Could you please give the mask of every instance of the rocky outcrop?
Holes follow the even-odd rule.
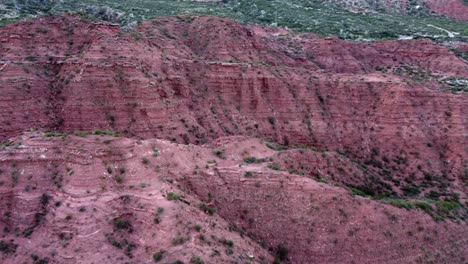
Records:
[[[3,108],[0,135],[4,140],[30,127],[67,132],[100,129],[117,131],[131,137],[150,138],[163,138],[177,142],[203,144],[224,135],[246,135],[268,138],[287,145],[301,144],[337,151],[377,169],[381,175],[388,175],[389,191],[398,191],[409,174],[414,181],[423,181],[425,173],[452,183],[463,179],[466,163],[466,129],[468,121],[464,111],[467,107],[466,94],[453,94],[443,82],[448,78],[468,76],[468,64],[448,50],[428,40],[388,41],[370,43],[348,42],[333,38],[323,39],[311,34],[295,35],[258,27],[244,27],[230,20],[213,17],[163,18],[143,23],[138,30],[127,34],[120,31],[116,25],[83,21],[76,17],[40,18],[0,28],[1,42],[0,100]],[[450,184],[447,194],[455,191]]]
[[[321,38],[312,34],[292,34],[284,30],[241,25],[230,20],[214,17],[185,16],[161,18],[143,23],[134,31],[125,34],[114,24],[87,21],[77,17],[40,17],[0,28],[0,136],[2,140],[0,155],[0,227],[7,231],[0,240],[4,263],[15,263],[46,258],[57,263],[128,262],[151,263],[152,254],[162,251],[163,261],[172,261],[245,262],[269,263],[275,258],[301,264],[315,258],[318,262],[410,262],[427,261],[456,263],[466,261],[466,223],[467,139],[466,92],[452,90],[445,80],[468,77],[468,63],[447,49],[428,40],[388,41],[365,43],[344,41],[337,38]],[[410,211],[378,201],[349,195],[349,191],[368,197],[402,197],[416,202],[428,196],[427,203],[395,205],[417,208]],[[440,207],[443,200],[455,208]],[[121,133],[124,138],[105,136]]]

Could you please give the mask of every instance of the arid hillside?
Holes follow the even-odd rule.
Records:
[[[412,14],[428,12],[449,17],[457,20],[468,21],[468,5],[462,2],[464,0],[386,0],[382,1],[368,0],[329,0],[330,2],[335,3],[353,11],[367,11]]]
[[[58,134],[29,132],[11,139],[13,144],[0,152],[0,167],[2,174],[0,209],[0,226],[3,230],[0,255],[3,263],[21,263],[33,260],[37,263],[202,263],[272,263],[273,259],[289,263],[409,263],[432,262],[463,263],[467,258],[466,243],[467,233],[466,222],[462,220],[434,221],[425,202],[414,203],[416,207],[401,208],[389,203],[352,195],[339,184],[332,185],[323,178],[320,182],[305,176],[281,170],[274,164],[282,157],[291,155],[294,150],[274,151],[263,140],[240,137],[223,137],[206,146],[183,145],[157,139],[139,140],[100,135],[67,136]],[[315,163],[307,163],[318,168],[327,162],[353,164],[339,158],[332,152],[320,152]],[[302,149],[307,156],[316,154],[315,150]]]
[[[0,258],[7,263],[46,259],[51,263],[141,263],[182,261],[189,263],[270,263],[274,260],[295,263],[394,263],[433,262],[462,263],[467,261],[466,237],[468,166],[468,99],[468,62],[428,39],[354,42],[308,34],[293,34],[284,29],[241,25],[231,20],[210,16],[180,16],[145,21],[134,31],[122,32],[117,25],[87,20],[76,16],[43,17],[0,27],[0,194],[0,226],[4,231],[0,240]]]

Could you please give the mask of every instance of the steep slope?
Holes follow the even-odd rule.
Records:
[[[402,189],[422,185],[421,195],[427,194],[434,186],[446,197],[458,192],[464,202],[467,167],[467,117],[464,113],[468,103],[465,92],[449,92],[455,88],[448,85],[454,79],[466,80],[468,73],[467,62],[456,57],[452,52],[427,40],[364,43],[348,42],[333,38],[322,39],[310,34],[295,35],[272,29],[242,26],[230,20],[213,17],[163,18],[143,23],[137,31],[125,34],[114,25],[84,21],[76,17],[41,18],[0,28],[1,43],[0,98],[3,110],[0,118],[3,140],[31,127],[68,132],[80,130],[106,129],[141,138],[162,138],[177,142],[203,144],[224,135],[245,135],[269,138],[285,145],[305,144],[322,149],[335,150],[363,165],[378,175],[378,185],[386,186],[379,193],[402,193]],[[423,184],[428,178],[433,186]]]
[[[420,209],[406,210],[350,194],[340,187],[317,182],[306,177],[270,169],[270,158],[287,153],[271,150],[262,140],[239,137],[220,138],[210,146],[181,145],[158,139],[140,140],[94,135],[80,137],[29,132],[10,140],[15,143],[0,151],[1,185],[0,221],[2,250],[2,263],[19,263],[32,259],[44,259],[51,263],[152,263],[153,253],[162,252],[162,262],[180,260],[186,263],[234,263],[238,262],[271,263],[273,257],[293,263],[353,263],[389,263],[436,262],[463,263],[467,257],[466,244],[467,230],[465,222],[436,222]],[[246,162],[246,157],[257,157],[256,163]]]
[[[67,16],[38,18],[0,28],[0,184],[0,258],[3,263],[41,262],[58,263],[181,263],[270,263],[274,260],[295,263],[412,263],[416,262],[463,263],[467,258],[467,182],[468,178],[467,103],[468,63],[447,49],[429,40],[351,42],[309,34],[293,34],[283,29],[241,25],[231,20],[216,17],[182,15],[143,22],[135,31],[124,33],[116,25]],[[463,44],[452,43],[458,53],[464,50]]]
[[[3,231],[0,240],[0,263],[21,263],[33,261],[37,263],[152,263],[160,261],[164,263],[229,263],[243,262],[258,263],[272,263],[272,255],[252,240],[233,231],[228,222],[216,215],[211,215],[199,208],[202,203],[199,199],[180,190],[174,176],[176,172],[186,174],[197,162],[181,164],[184,159],[193,159],[186,147],[159,140],[142,141],[104,136],[50,138],[38,133],[29,133],[12,139],[16,146],[8,147],[0,153],[1,182],[0,187],[0,227]],[[173,155],[178,155],[182,159],[176,159]],[[157,164],[161,171],[156,171]]]

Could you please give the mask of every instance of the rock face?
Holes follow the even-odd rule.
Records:
[[[467,93],[451,91],[445,80],[468,77],[468,63],[429,40],[389,41],[368,43],[348,42],[335,38],[324,39],[311,34],[295,35],[282,30],[240,25],[228,19],[183,16],[163,18],[145,22],[134,32],[124,33],[115,25],[82,20],[78,17],[39,17],[0,28],[0,137],[4,141],[2,157],[2,212],[21,212],[11,218],[3,218],[1,223],[14,233],[43,230],[18,241],[3,240],[10,252],[18,244],[17,252],[31,252],[25,241],[31,238],[36,246],[52,230],[58,234],[67,228],[66,215],[83,204],[89,214],[73,213],[76,229],[66,231],[82,239],[101,230],[95,242],[111,241],[102,248],[74,240],[75,245],[62,251],[59,263],[93,262],[106,262],[100,251],[110,252],[129,247],[138,263],[151,261],[151,254],[159,248],[168,248],[175,237],[174,246],[178,246],[178,236],[195,238],[191,225],[181,225],[192,218],[203,220],[209,230],[227,237],[224,227],[234,224],[231,230],[245,230],[253,240],[234,234],[228,235],[243,251],[231,254],[229,243],[217,235],[206,245],[190,239],[190,246],[167,250],[168,261],[221,255],[219,261],[245,261],[253,255],[256,262],[271,261],[275,256],[253,242],[262,241],[281,256],[282,246],[287,247],[291,263],[303,263],[316,258],[318,262],[407,262],[432,259],[454,263],[466,261],[466,251],[463,247],[467,229],[463,219],[459,226],[452,222],[436,223],[428,214],[400,209],[362,198],[351,197],[343,188],[316,183],[323,179],[340,186],[351,187],[373,196],[434,196],[435,191],[440,199],[457,199],[463,205],[466,201],[466,187],[468,176]],[[97,138],[40,139],[54,133],[17,135],[31,128],[69,133],[99,129],[122,133],[128,139]],[[153,242],[148,222],[160,201],[179,221],[163,228],[162,242]],[[236,152],[226,160],[213,157],[212,150],[219,154],[239,151],[239,144],[249,152],[268,159],[271,170],[264,164],[239,168],[246,153]],[[141,160],[153,154],[151,148],[178,150],[150,166]],[[202,202],[219,212],[214,225],[194,206]],[[257,141],[242,143],[226,136],[258,137],[274,141],[269,149]],[[188,196],[176,206],[160,197],[175,190]],[[52,205],[39,203],[42,192],[66,203],[56,210]],[[115,177],[121,161],[130,177],[123,187]],[[5,257],[13,264],[25,259],[17,253]],[[111,263],[130,256],[121,250],[121,255],[109,255]],[[129,206],[117,198],[129,194],[135,203]],[[87,260],[75,250],[94,253],[92,260]],[[95,216],[90,214],[93,207],[103,208]],[[125,221],[133,223],[134,233],[129,232]],[[48,245],[58,246],[65,242],[52,240]],[[113,232],[113,219],[122,220]],[[153,180],[155,169],[165,172]],[[209,248],[219,242],[228,248]],[[42,256],[48,252],[45,245],[38,253]],[[180,143],[210,146],[176,145],[168,141]],[[217,168],[212,166],[212,159],[221,163]],[[310,229],[317,230],[314,235],[305,235]],[[305,145],[300,149],[289,149],[294,145]],[[417,233],[420,227],[430,233]],[[90,229],[95,222],[100,228]],[[450,231],[439,232],[443,227]]]
[[[335,150],[374,167],[382,174],[391,175],[388,184],[397,185],[409,175],[416,181],[423,180],[425,172],[453,183],[465,175],[467,146],[466,129],[468,120],[463,110],[467,108],[466,94],[450,94],[442,81],[447,78],[468,75],[467,62],[458,58],[450,51],[427,40],[364,43],[346,42],[335,38],[321,39],[313,35],[283,35],[256,27],[246,28],[232,21],[211,17],[163,18],[145,23],[135,32],[126,35],[113,25],[83,21],[75,17],[56,17],[33,20],[1,28],[1,99],[3,111],[0,117],[1,136],[5,139],[29,128],[37,128],[70,132],[80,130],[107,129],[142,138],[163,138],[177,142],[202,144],[224,135],[245,135],[269,138],[287,145],[306,144],[322,149]],[[398,192],[398,188],[386,188]]]

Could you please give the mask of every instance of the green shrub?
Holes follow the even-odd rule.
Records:
[[[204,264],[204,261],[199,257],[197,257],[193,256],[190,261],[190,264]]]
[[[172,241],[172,243],[174,246],[178,245],[182,245],[185,241],[186,240],[182,237],[180,236],[176,238],[175,237]]]
[[[208,213],[210,215],[214,215],[216,211],[216,209],[212,207],[207,206],[205,203],[203,203],[199,205],[200,209],[206,213]]]
[[[167,199],[170,201],[176,201],[180,199],[179,195],[177,195],[177,194],[173,192],[169,192],[167,195]]]
[[[246,178],[255,177],[256,173],[251,171],[246,171],[244,174],[244,175]]]
[[[256,160],[256,158],[254,157],[246,157],[245,159],[244,157],[244,162],[250,164],[250,163],[254,163]]]
[[[407,209],[411,209],[415,206],[410,202],[402,200],[390,199],[385,201],[387,202],[394,206],[401,208]]]
[[[49,196],[45,193],[44,192],[41,196],[40,201],[43,206],[45,206],[49,203],[50,197],[51,196]]]
[[[116,230],[123,230],[123,229],[127,230],[131,230],[131,225],[129,221],[119,218],[115,218],[113,222],[115,231]]]
[[[460,203],[459,203],[455,201],[438,201],[435,203],[439,213],[440,213],[444,215],[448,215],[451,211],[459,209],[461,207]]]
[[[277,251],[277,258],[281,261],[286,261],[288,257],[288,252],[287,248],[282,245],[279,245]]]
[[[420,192],[419,188],[417,186],[413,185],[409,185],[401,188],[401,189],[407,197],[408,196],[417,196]]]
[[[13,243],[13,241],[12,239],[10,243],[5,242],[2,240],[0,240],[0,252],[7,254],[16,252],[17,245]]]
[[[213,150],[213,154],[217,157],[221,159],[225,159],[225,150],[223,149],[221,150]]]
[[[76,136],[82,137],[86,137],[89,133],[84,131],[75,131],[74,134]]]
[[[418,208],[422,209],[424,212],[429,213],[433,211],[433,210],[432,206],[425,202],[419,201],[414,203],[415,207]]]
[[[161,221],[160,217],[159,216],[155,216],[153,220],[153,221],[155,224],[159,224]]]
[[[161,250],[153,254],[153,261],[156,262],[160,262],[158,261],[162,260],[163,256],[165,252],[166,251]]]
[[[265,159],[263,158],[250,157],[246,157],[245,159],[244,157],[244,162],[249,164],[254,163],[260,163],[265,162]]]
[[[117,175],[115,176],[114,177],[114,178],[116,182],[116,183],[121,184],[123,183],[123,177],[121,175]]]
[[[439,192],[432,190],[430,192],[425,195],[425,197],[433,200],[439,200],[440,194]]]
[[[27,238],[33,233],[34,229],[33,228],[29,228],[25,230],[24,229],[23,236]]]
[[[158,157],[159,155],[159,150],[157,148],[153,148],[153,155],[154,157]]]
[[[273,117],[268,117],[268,122],[273,126],[275,126],[275,118]]]
[[[357,195],[365,197],[368,197],[368,195],[362,191],[358,189],[354,188],[350,187],[352,188],[349,188],[349,192],[353,195]]]
[[[225,239],[221,239],[220,242],[226,246],[231,247],[235,246],[234,245],[234,244],[232,240],[228,240],[224,238]]]
[[[280,168],[278,164],[272,163],[270,165],[269,163],[267,167],[273,170],[280,170]]]

